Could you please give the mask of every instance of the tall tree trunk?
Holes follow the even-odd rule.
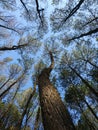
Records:
[[[62,101],[59,94],[52,84],[51,83],[49,79],[49,76],[52,69],[53,69],[54,63],[53,57],[51,52],[50,51],[51,65],[47,68],[43,69],[43,70],[39,76],[38,78],[39,94],[40,98],[40,102],[42,114],[42,118],[43,122],[44,130],[75,130],[75,128],[72,122],[72,120],[70,116],[68,111]]]

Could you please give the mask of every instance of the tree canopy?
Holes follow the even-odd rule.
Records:
[[[39,84],[46,84],[46,79],[41,78],[41,82],[39,76],[43,75],[43,77],[48,77],[49,84],[52,83],[55,89],[53,89],[54,93],[56,88],[60,96],[65,107],[69,123],[75,126],[74,127],[70,125],[70,130],[74,130],[74,128],[77,130],[98,130],[98,63],[98,0],[32,0],[9,0],[0,0],[0,129],[9,130],[49,130],[44,126],[43,115],[43,109],[40,102],[41,95],[39,91]],[[58,113],[63,111],[57,110],[56,105],[53,105]],[[54,99],[54,95],[50,97],[53,99],[53,104],[56,100]],[[48,94],[48,90],[44,90],[46,91],[46,97]],[[61,102],[58,95],[57,99]],[[55,113],[51,111],[50,115]],[[59,113],[63,119],[62,113]],[[46,74],[46,70],[49,71]],[[57,109],[60,109],[62,105]],[[67,121],[66,119],[63,120]]]

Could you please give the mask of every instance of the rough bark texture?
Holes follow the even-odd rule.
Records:
[[[44,130],[75,130],[75,129],[70,116],[61,99],[57,91],[51,83],[49,79],[49,75],[53,67],[53,59],[50,54],[50,56],[52,61],[50,66],[49,68],[45,68],[41,73],[39,76],[38,81],[39,88],[40,102],[42,114],[42,118],[44,127]]]

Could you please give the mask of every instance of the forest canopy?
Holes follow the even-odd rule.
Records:
[[[32,0],[0,0],[0,130],[98,130],[98,63],[98,0]]]

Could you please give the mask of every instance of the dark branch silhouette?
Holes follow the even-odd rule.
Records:
[[[82,27],[84,27],[96,20],[97,22],[98,18],[98,17],[94,17],[96,18],[92,19],[83,25]]]
[[[80,7],[82,5],[85,0],[80,0],[78,4],[72,9],[68,16],[64,19],[63,20],[62,22],[66,22],[72,15],[73,17],[73,13],[74,15]]]
[[[0,86],[0,90],[1,89],[9,82],[10,78],[9,78]]]
[[[3,28],[16,32],[19,34],[20,33],[16,30],[10,27],[5,26],[0,24],[0,27]]]
[[[67,40],[67,41],[71,41],[77,39],[78,39],[85,36],[91,35],[98,32],[98,28],[97,28],[93,30],[90,30],[89,32],[81,34],[82,35],[77,36]]]
[[[7,21],[0,17],[0,21],[1,20],[5,22],[7,22]]]
[[[25,44],[21,45],[15,46],[17,45],[15,45],[11,47],[0,47],[0,51],[4,51],[15,50],[22,48],[28,45],[29,44]]]
[[[42,8],[43,9],[39,9],[39,5],[38,0],[35,0],[36,4],[36,8],[39,18],[41,21],[42,25],[43,25],[43,21],[42,17],[41,12],[43,13],[44,9]]]
[[[2,98],[14,85],[23,77],[24,73],[22,74],[10,85],[0,94],[0,98]]]
[[[78,73],[76,69],[75,69],[69,65],[69,67],[81,80],[90,90],[93,94],[95,94],[96,97],[98,97],[98,93],[86,80]]]
[[[20,1],[25,9],[29,17],[30,20],[30,16],[29,11],[26,6],[24,2],[22,1],[24,0],[20,0]]]

